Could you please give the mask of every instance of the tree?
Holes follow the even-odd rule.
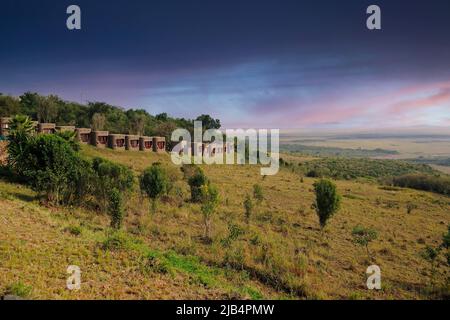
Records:
[[[369,249],[369,243],[376,239],[377,239],[378,235],[376,231],[372,229],[363,227],[364,226],[355,226],[352,231],[352,235],[356,244],[363,246],[366,248],[367,254],[370,260],[371,257]]]
[[[123,219],[124,215],[123,200],[120,192],[117,188],[113,188],[110,192],[109,197],[109,201],[108,212],[111,217],[111,227],[115,229],[120,229]]]
[[[39,96],[37,106],[37,117],[39,122],[43,122],[46,123],[54,121],[57,117],[59,104],[63,103],[62,102],[56,95],[48,95],[50,96],[46,97]]]
[[[106,121],[106,118],[104,114],[99,113],[95,113],[92,117],[92,121],[91,119],[92,124],[91,126],[93,131],[99,131],[104,130]]]
[[[247,194],[243,204],[244,205],[246,220],[247,224],[249,224],[251,215],[252,215],[253,207],[253,203],[250,196]]]
[[[205,239],[211,242],[211,230],[212,218],[215,212],[220,200],[218,190],[216,187],[210,184],[206,184],[201,186],[200,190],[201,196],[201,212],[202,212],[205,229]]]
[[[430,281],[432,288],[434,285],[434,281],[436,273],[436,262],[439,255],[440,249],[441,248],[434,248],[430,246],[426,246],[424,250],[421,253],[422,258],[430,263],[431,272]]]
[[[188,179],[188,183],[190,187],[191,191],[191,201],[195,203],[201,202],[202,198],[201,187],[209,183],[208,179],[201,169],[197,167],[196,173],[195,173]]]
[[[29,182],[32,188],[39,193],[46,196],[47,200],[54,205],[66,204],[75,198],[78,182],[84,172],[83,168],[85,163],[66,141],[55,135],[40,135],[29,140],[24,150],[24,155],[22,159],[22,172]]]
[[[313,184],[316,196],[316,201],[313,206],[318,214],[320,225],[323,230],[329,218],[339,210],[340,206],[341,198],[337,192],[336,186],[333,182],[323,179]]]
[[[24,94],[19,97],[21,106],[21,113],[22,113],[29,116],[35,119],[37,118],[37,110],[39,102],[40,96],[36,93],[29,92],[25,92]]]
[[[202,114],[196,118],[196,121],[201,121],[202,123],[203,130],[214,129],[219,129],[221,126],[220,120],[218,119],[213,119],[210,115],[204,114]]]
[[[255,184],[253,187],[253,198],[257,200],[258,204],[261,204],[264,199],[263,191],[261,186],[259,184]]]
[[[151,199],[152,207],[152,212],[155,213],[156,209],[156,204],[157,200],[161,195],[165,193],[168,185],[168,180],[166,171],[158,164],[153,164],[152,166],[146,169],[140,177],[140,185],[141,191],[147,195]]]
[[[25,150],[28,145],[28,143],[32,136],[33,130],[33,124],[28,116],[18,115],[13,117],[10,123],[9,133],[8,138],[9,142],[8,147],[8,162],[11,167],[15,169],[17,173],[22,173],[23,163],[24,165]]]
[[[20,102],[17,98],[9,96],[6,96],[0,95],[0,117],[10,117],[8,116],[19,114],[21,110],[20,106]]]
[[[117,164],[102,158],[94,158],[93,161],[92,166],[95,176],[95,195],[100,205],[102,211],[106,212],[108,207],[109,196],[112,190],[115,189],[119,190],[122,197],[132,190],[134,179],[132,171],[128,168],[120,164]]]

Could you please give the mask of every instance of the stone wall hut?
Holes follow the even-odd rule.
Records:
[[[91,140],[91,134],[92,130],[89,128],[77,128],[75,129],[76,135],[76,140],[81,143],[84,144],[89,144]]]
[[[56,126],[56,128],[55,128],[57,132],[75,132],[75,126]]]
[[[92,131],[90,135],[91,140],[91,144],[96,147],[103,148],[105,148],[108,144],[109,131]]]
[[[0,136],[7,136],[9,132],[9,126],[12,119],[13,118],[7,117],[1,117],[0,120]]]
[[[153,137],[153,150],[156,152],[165,152],[166,142],[164,137]]]
[[[115,150],[125,150],[125,135],[123,134],[110,134],[108,138],[108,147]]]
[[[53,123],[39,123],[38,126],[38,133],[45,134],[51,134],[55,133],[56,129],[56,125]]]
[[[126,150],[132,150],[136,151],[140,150],[140,137],[136,135],[128,135],[126,136],[125,137],[125,144]]]
[[[153,137],[143,136],[142,135],[139,139],[139,150],[148,152],[153,151]]]

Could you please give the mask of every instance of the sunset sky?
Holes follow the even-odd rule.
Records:
[[[296,1],[230,0],[130,1],[76,0],[43,1],[1,0],[0,93],[19,95],[26,91],[35,91],[44,94],[54,93],[69,101],[101,101],[120,106],[146,109],[153,114],[165,112],[175,116],[192,118],[204,112],[221,119],[224,127],[305,128],[373,128],[423,126],[437,126],[450,127],[450,0],[419,1],[335,0]],[[82,12],[82,31],[66,30],[66,7],[71,4],[80,5]],[[371,4],[378,4],[382,10],[382,31],[366,30],[366,8]]]

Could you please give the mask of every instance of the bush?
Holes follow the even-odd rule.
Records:
[[[8,139],[8,163],[17,173],[21,175],[25,167],[24,162],[26,156],[25,151],[27,147],[32,136],[33,130],[33,126],[30,118],[26,116],[18,115],[11,120]]]
[[[370,242],[371,242],[376,239],[377,239],[378,235],[376,231],[376,230],[371,229],[360,226],[355,226],[352,231],[352,235],[356,244],[360,245],[365,247],[368,255],[370,259],[370,252],[368,247]]]
[[[108,209],[108,205],[110,194],[114,188],[120,192],[121,196],[131,191],[134,183],[134,177],[132,171],[128,168],[122,165],[111,162],[101,158],[94,158],[92,166],[95,176],[94,182],[95,194],[101,208],[105,213]]]
[[[158,164],[154,164],[145,170],[140,177],[140,185],[141,191],[147,195],[151,199],[152,203],[152,212],[154,213],[156,210],[156,202],[159,197],[166,192],[168,184],[168,180],[166,171]]]
[[[341,198],[338,194],[336,189],[336,185],[332,182],[328,180],[322,179],[314,184],[316,199],[314,206],[318,215],[321,228],[324,228],[329,218],[335,213],[339,210],[340,206]]]
[[[198,170],[188,179],[188,183],[190,187],[191,191],[191,201],[195,203],[198,203],[202,201],[202,194],[201,190],[202,186],[203,186],[209,183],[208,179],[201,169],[199,167]]]
[[[22,160],[23,174],[28,180],[32,188],[40,194],[45,194],[49,202],[56,204],[65,204],[69,203],[78,197],[77,192],[83,179],[84,181],[89,174],[89,163],[83,160],[69,145],[66,141],[59,137],[54,135],[40,135],[29,140],[26,144],[24,151],[24,156]]]
[[[205,239],[211,240],[211,229],[212,217],[214,214],[219,203],[219,194],[217,188],[211,184],[207,184],[200,187],[201,207],[205,229]]]
[[[262,204],[261,203],[264,199],[263,191],[261,186],[259,184],[255,184],[253,187],[253,196],[256,201],[257,199],[258,204]]]
[[[253,203],[249,195],[247,195],[245,199],[243,204],[244,204],[245,214],[247,225],[250,221],[250,219],[253,209]]]
[[[109,197],[109,201],[108,212],[111,218],[111,227],[115,229],[120,229],[121,227],[124,215],[123,201],[121,193],[118,189],[114,188],[110,191]]]
[[[56,132],[56,135],[60,137],[69,143],[69,144],[74,150],[75,151],[79,151],[81,148],[79,143],[76,139],[76,134],[75,132],[67,131],[59,131],[61,132]]]

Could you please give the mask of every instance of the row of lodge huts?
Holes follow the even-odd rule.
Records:
[[[43,123],[33,122],[37,133],[50,134],[57,132],[61,132],[68,131],[76,133],[76,139],[82,144],[89,144],[101,148],[106,148],[108,147],[115,150],[126,150],[143,151],[164,152],[166,149],[166,142],[164,137],[154,137],[134,135],[124,134],[112,134],[107,131],[96,131],[89,128],[77,128],[74,126],[58,126],[53,123]],[[12,118],[2,117],[0,120],[0,136],[7,136],[9,131],[9,124]]]

